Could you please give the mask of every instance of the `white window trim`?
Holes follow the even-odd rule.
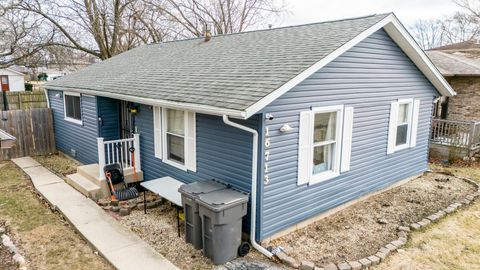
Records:
[[[336,106],[318,107],[312,108],[313,116],[311,120],[311,124],[312,128],[311,132],[314,132],[314,128],[315,114],[320,113],[337,112],[336,127],[336,133],[335,158],[334,158],[331,171],[328,171],[314,175],[312,170],[311,175],[309,185],[317,184],[322,182],[336,177],[340,175],[341,156],[341,152],[343,139],[343,125],[344,119],[343,115],[344,111],[344,105],[338,105]],[[311,150],[313,154],[314,144],[312,144]],[[313,139],[313,133],[312,136]]]
[[[162,147],[163,145],[162,154],[162,161],[167,164],[187,172],[186,160],[187,158],[187,151],[186,132],[188,121],[187,116],[188,118],[188,111],[184,111],[184,133],[183,137],[184,141],[184,164],[181,164],[177,162],[168,159],[167,142],[167,112],[166,112],[168,108],[162,107],[162,119],[161,123],[162,137]],[[173,134],[177,137],[178,135]]]
[[[82,102],[80,93],[72,92],[63,92],[63,98],[64,116],[64,120],[65,120],[69,122],[81,125],[83,125],[83,121],[82,106]],[[80,100],[79,102],[80,108],[80,120],[69,117],[67,117],[66,111],[66,105],[65,96],[78,96]]]
[[[412,129],[413,117],[414,98],[409,98],[407,99],[399,99],[398,101],[398,105],[409,104],[408,117],[407,116],[408,121],[407,138],[406,143],[401,145],[396,146],[396,141],[398,125],[398,121],[395,127],[395,131],[393,134],[394,138],[393,141],[395,144],[394,148],[394,152],[410,148],[411,142]],[[398,120],[398,113],[396,116]]]

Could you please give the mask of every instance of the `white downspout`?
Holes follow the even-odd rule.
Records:
[[[229,120],[228,115],[223,115],[223,122],[228,125],[248,132],[252,133],[253,137],[252,156],[252,173],[251,208],[251,216],[250,237],[250,241],[252,246],[261,253],[269,258],[273,258],[273,254],[257,243],[255,239],[256,229],[256,211],[257,189],[257,171],[258,149],[258,132],[255,130],[250,128],[231,121]]]

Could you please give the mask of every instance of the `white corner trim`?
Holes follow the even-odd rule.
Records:
[[[245,118],[249,118],[298,84],[323,67],[377,31],[383,27],[389,35],[411,59],[442,95],[447,96],[452,96],[457,95],[438,70],[411,36],[405,28],[399,21],[393,13],[358,35],[354,38],[337,49],[292,79],[245,110]]]

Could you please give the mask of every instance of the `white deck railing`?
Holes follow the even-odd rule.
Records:
[[[104,178],[104,174],[103,170],[104,166],[111,164],[118,163],[122,165],[124,169],[129,169],[134,167],[138,173],[141,170],[140,153],[139,134],[133,134],[133,138],[106,141],[102,138],[97,138],[98,157],[99,163],[99,174],[100,178]],[[134,150],[132,159],[132,153],[129,151],[132,147]]]
[[[432,127],[430,141],[431,143],[451,146],[468,149],[470,151],[477,151],[480,147],[480,122],[468,121],[454,121],[450,120],[432,119]]]

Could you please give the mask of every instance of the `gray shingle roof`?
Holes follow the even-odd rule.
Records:
[[[468,76],[480,76],[480,59],[478,58],[468,57],[468,55],[463,53],[458,53],[443,51],[434,50],[432,51],[427,51],[426,53],[430,59],[444,76]]]
[[[296,26],[216,36],[207,43],[201,38],[147,45],[141,46],[100,63],[94,64],[78,72],[60,78],[46,85],[50,89],[98,91],[98,95],[110,93],[167,101],[195,104],[242,111],[281,86],[364,31],[390,14],[383,14],[358,18]]]

